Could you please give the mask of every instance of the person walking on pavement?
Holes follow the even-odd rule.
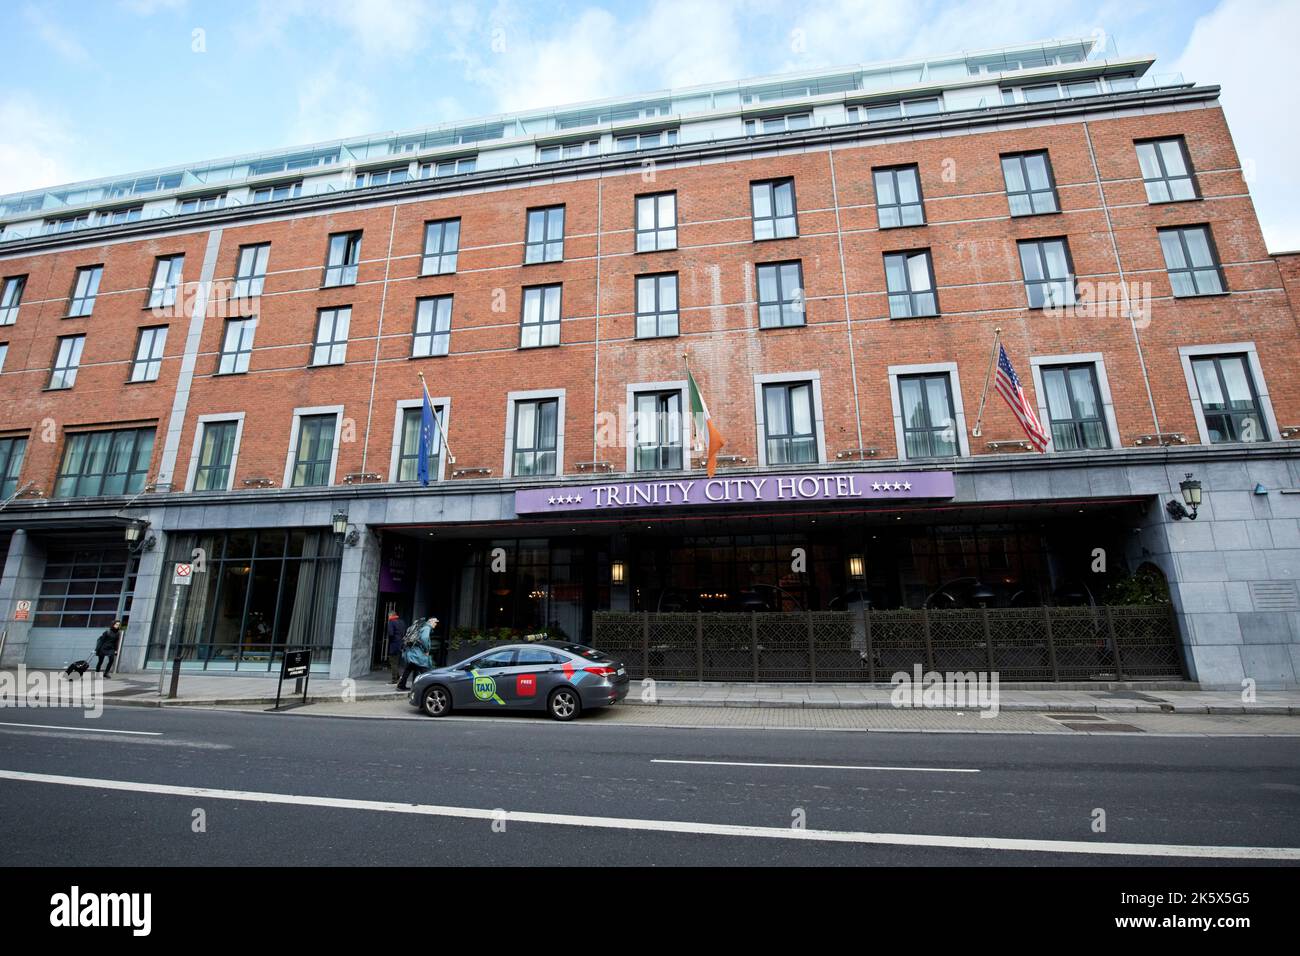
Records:
[[[95,653],[97,657],[95,672],[99,673],[102,666],[104,677],[109,677],[116,655],[119,636],[121,629],[121,621],[114,621],[114,623],[99,636],[95,648]]]
[[[432,667],[431,648],[431,635],[438,622],[438,618],[431,618],[420,626],[413,643],[406,649],[406,666],[401,679],[397,686],[397,690],[409,690],[408,682],[412,675],[418,676]]]
[[[402,660],[403,640],[406,629],[406,624],[395,611],[391,611],[388,616],[387,623],[387,644],[388,660],[390,668],[390,683],[398,683],[402,675]]]

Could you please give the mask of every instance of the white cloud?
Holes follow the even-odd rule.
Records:
[[[81,65],[90,63],[90,56],[88,52],[66,26],[53,20],[41,9],[33,5],[27,5],[22,12],[40,40],[59,56],[70,63]]]
[[[332,62],[323,65],[302,79],[297,88],[297,114],[289,129],[289,140],[298,144],[346,137],[372,130],[375,124],[372,94],[357,82],[354,74],[339,57]]]
[[[161,11],[175,11],[183,9],[187,6],[189,0],[119,0],[119,6],[131,13],[141,16],[151,16]]]
[[[1221,102],[1248,177],[1248,182],[1269,249],[1276,251],[1300,249],[1300,189],[1296,188],[1295,156],[1300,152],[1300,130],[1294,121],[1295,109],[1293,95],[1296,83],[1295,40],[1300,34],[1300,6],[1292,0],[1224,0],[1216,9],[1198,20],[1180,58],[1163,69],[1180,72],[1190,81],[1222,87]]]
[[[86,172],[69,164],[69,160],[82,155],[70,125],[27,93],[0,93],[0,128],[8,131],[0,141],[0,194],[18,192],[76,180]]]

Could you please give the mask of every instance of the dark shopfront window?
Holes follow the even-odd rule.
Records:
[[[328,671],[338,592],[342,545],[329,529],[281,529],[172,535],[166,563],[189,560],[195,547],[205,549],[207,570],[194,576],[194,583],[182,590],[170,660],[179,642],[184,667],[196,669],[266,671],[279,665],[285,647],[311,647],[313,670]],[[149,654],[150,662],[162,659],[172,598],[170,578],[165,578],[161,588]]]
[[[107,628],[116,618],[125,587],[124,617],[129,615],[136,577],[136,562],[128,554],[124,544],[115,542],[75,547],[52,546],[48,552],[32,626],[40,628]]]
[[[459,564],[458,604],[453,619],[453,630],[521,636],[547,629],[555,636],[578,640],[588,635],[591,610],[608,606],[608,570],[603,594],[596,594],[596,567],[603,557],[583,539],[535,539],[497,539],[464,545],[463,557],[451,559]],[[500,560],[493,561],[496,548]]]

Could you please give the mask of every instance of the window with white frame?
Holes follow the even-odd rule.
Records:
[[[27,277],[23,275],[6,277],[0,287],[0,325],[11,325],[16,322]]]
[[[745,119],[745,131],[747,136],[809,129],[811,126],[811,112],[800,112],[791,114]]]
[[[330,414],[299,415],[297,442],[295,448],[290,483],[292,487],[324,486],[330,484],[335,438],[337,415]]]
[[[373,187],[404,182],[409,179],[409,166],[405,164],[384,169],[357,173],[354,182],[354,188]]]
[[[955,456],[960,453],[950,374],[945,372],[904,375],[897,376],[898,395],[903,431],[905,457],[909,459]]]
[[[184,260],[184,255],[172,255],[157,258],[149,295],[148,306],[152,308],[161,308],[175,306],[177,293],[181,285]]]
[[[563,159],[573,159],[600,155],[600,139],[595,139],[582,141],[538,147],[538,161],[543,162],[557,161]]]
[[[525,253],[524,264],[561,261],[563,257],[565,207],[560,205],[551,207],[532,209],[527,211]]]
[[[418,299],[416,303],[416,311],[413,341],[413,357],[423,357],[442,356],[449,354],[449,343],[452,315],[453,295],[440,296]]]
[[[330,287],[355,284],[357,280],[357,273],[361,247],[362,232],[357,231],[332,235],[329,240],[324,283],[324,287]]]
[[[217,374],[231,374],[248,372],[253,344],[257,319],[250,317],[226,319],[221,350],[219,356]]]
[[[84,317],[92,314],[103,271],[102,264],[79,268],[77,271],[69,304],[68,317]]]
[[[142,218],[143,206],[135,206],[127,208],[99,211],[96,215],[96,224],[100,226],[115,225],[138,221]]]
[[[272,185],[255,188],[250,199],[254,203],[261,203],[296,198],[302,194],[302,181]]]
[[[432,221],[425,223],[424,243],[421,268],[421,275],[438,275],[455,273],[457,269],[461,220],[457,218]]]
[[[635,441],[633,463],[635,471],[680,470],[683,466],[684,433],[682,409],[682,394],[680,389],[639,392],[634,395],[634,431]]]
[[[636,196],[636,218],[635,227],[637,252],[668,250],[677,248],[676,192]]]
[[[222,208],[225,204],[227,196],[226,192],[221,192],[202,196],[185,198],[180,201],[178,210],[181,214],[185,214]]]
[[[141,328],[139,332],[136,351],[129,378],[129,382],[141,382],[158,380],[160,373],[168,330],[167,326]]]
[[[679,327],[678,298],[678,277],[676,273],[636,276],[636,338],[668,337],[677,335]]]
[[[542,398],[531,400],[519,400],[514,403],[513,454],[512,475],[518,477],[557,475],[558,426],[559,404],[558,398]]]
[[[460,157],[460,158],[426,162],[420,166],[420,178],[424,179],[470,173],[476,170],[476,156]]]
[[[318,314],[318,322],[311,364],[315,366],[338,365],[345,363],[351,312],[351,307],[322,308]]]
[[[239,426],[239,420],[203,421],[201,440],[194,474],[193,491],[219,491],[230,490],[234,452]]]
[[[50,380],[47,387],[51,390],[71,388],[75,383],[85,342],[85,335],[59,336]]]
[[[561,284],[527,287],[523,291],[520,348],[528,348],[559,345],[560,340],[561,314]]]
[[[755,240],[793,237],[797,235],[797,215],[793,178],[751,182],[751,193],[753,217],[753,235]]]
[[[767,465],[817,462],[818,454],[813,384],[805,381],[762,384],[764,437]]]
[[[623,152],[643,150],[676,145],[678,140],[678,129],[669,129],[657,131],[617,136],[614,143],[616,151]]]

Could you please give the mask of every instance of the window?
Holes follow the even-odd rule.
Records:
[[[0,325],[10,325],[16,322],[22,296],[25,288],[26,275],[5,278],[0,289]]]
[[[661,193],[636,197],[636,252],[676,249],[677,245],[676,200],[676,192]]]
[[[1059,212],[1059,206],[1048,151],[1005,155],[1001,159],[1011,216],[1023,216]]]
[[[671,129],[652,132],[619,136],[615,140],[616,151],[623,152],[649,149],[676,145],[678,140],[678,129]]]
[[[764,426],[766,445],[766,459],[768,465],[817,462],[818,458],[812,387],[810,382],[763,385]]]
[[[151,459],[155,433],[154,428],[144,428],[68,434],[55,488],[55,497],[72,497],[135,494],[143,490]]]
[[[68,316],[73,317],[89,316],[92,312],[102,276],[103,265],[97,265],[88,267],[78,268],[69,305]]]
[[[230,489],[233,453],[239,425],[238,420],[205,422],[202,426],[203,432],[195,474],[193,491],[222,491]]]
[[[227,196],[224,192],[195,197],[191,197],[181,200],[179,206],[179,213],[184,214],[223,208]]]
[[[538,158],[540,162],[546,162],[600,155],[600,142],[598,138],[592,140],[539,147]]]
[[[143,206],[135,206],[129,208],[99,211],[96,215],[96,224],[101,226],[121,224],[140,220],[143,212]]]
[[[900,404],[903,423],[905,455],[908,459],[917,458],[952,456],[959,454],[950,379],[946,373],[905,376],[899,376],[898,381]]]
[[[476,155],[454,159],[423,163],[420,168],[420,178],[440,177],[474,172],[476,168]]]
[[[427,222],[425,226],[424,246],[421,270],[422,275],[452,274],[457,271],[460,228],[460,218]]]
[[[565,209],[564,205],[540,209],[532,209],[527,212],[527,223],[525,257],[525,264],[563,260],[564,220]]]
[[[298,437],[290,487],[323,486],[329,484],[333,456],[336,418],[335,414],[300,415]]]
[[[634,471],[680,470],[683,466],[683,427],[681,391],[666,391],[637,393],[634,400],[635,426]]]
[[[256,323],[256,318],[245,317],[226,320],[222,348],[220,353],[217,374],[226,374],[243,373],[248,371]]]
[[[928,249],[907,252],[887,253],[884,258],[890,313],[891,318],[902,318],[938,315],[937,300],[931,255]]]
[[[760,328],[771,328],[803,325],[805,321],[805,305],[801,261],[761,264],[757,268]]]
[[[71,388],[75,383],[85,340],[85,335],[64,336],[58,339],[54,364],[48,389],[62,389]]]
[[[28,441],[25,437],[0,438],[0,501],[5,501],[15,495]]]
[[[753,211],[753,232],[755,240],[792,237],[797,235],[797,226],[794,184],[793,178],[751,183],[751,192]]]
[[[449,342],[453,299],[452,295],[417,299],[413,346],[413,357],[443,356],[449,354]]]
[[[879,227],[883,229],[924,224],[925,220],[917,165],[897,168],[877,169],[873,171],[877,205]]]
[[[1197,184],[1193,175],[1185,141],[1182,137],[1140,142],[1135,144],[1149,203],[1159,203],[1199,199]]]
[[[159,377],[168,328],[165,326],[140,328],[135,356],[129,379],[130,382],[154,381]]]
[[[339,365],[345,362],[351,311],[351,307],[339,307],[319,310],[318,324],[311,362],[312,366]]]
[[[324,282],[325,287],[356,284],[362,236],[361,232],[352,232],[330,236]]]
[[[0,373],[3,373],[5,363],[7,359],[8,343],[6,342],[0,344]]]
[[[1209,229],[1206,225],[1160,229],[1158,233],[1170,279],[1172,292],[1175,297],[1219,294],[1226,291],[1226,285]]]
[[[515,402],[513,469],[512,474],[519,477],[550,475],[556,474],[558,421],[558,398]]]
[[[59,218],[45,219],[42,229],[43,234],[61,233],[88,226],[90,217],[88,212],[77,215]]]
[[[678,334],[679,319],[678,312],[678,277],[675,272],[661,275],[637,276],[636,281],[636,338],[645,338],[673,336]]]
[[[520,348],[558,345],[560,340],[561,304],[561,285],[530,287],[524,289]]]
[[[422,407],[404,408],[402,420],[398,462],[397,481],[416,481],[419,477],[419,455],[420,433],[422,421]],[[430,435],[428,459],[428,473],[431,479],[441,474],[441,426],[444,412],[442,406],[433,406],[433,413],[436,419]]]
[[[175,306],[177,292],[182,282],[182,274],[184,259],[183,254],[157,258],[148,301],[148,308],[158,308]]]
[[[1063,451],[1082,449],[1105,449],[1111,447],[1094,363],[1042,367],[1041,374],[1046,400],[1054,450]]]
[[[871,106],[850,106],[847,111],[849,122],[858,122],[864,119],[869,122],[884,122],[902,119],[905,115],[909,118],[936,114],[941,111],[939,99],[931,97],[900,102],[884,103]]]
[[[252,194],[252,203],[260,203],[300,197],[302,190],[302,181],[297,181],[292,183],[264,186],[255,189]]]
[[[1245,354],[1193,356],[1191,362],[1210,443],[1252,442],[1269,440],[1268,430]]]
[[[357,173],[354,182],[354,187],[359,188],[370,186],[378,186],[403,182],[409,179],[409,166],[402,165],[381,170]]]
[[[1052,101],[1062,97],[1057,83],[1050,84],[1023,88],[1023,98],[1026,103],[1035,103]]]
[[[124,543],[88,543],[72,548],[52,548],[48,551],[33,623],[36,627],[59,628],[106,628],[117,619],[119,603],[125,596],[125,607],[129,609],[135,585],[135,573]]]
[[[232,298],[237,299],[254,298],[262,295],[267,269],[270,247],[269,243],[240,247]]]
[[[1023,241],[1018,244],[1029,307],[1036,309],[1072,305],[1075,301],[1075,282],[1067,244],[1064,238]]]
[[[811,125],[811,114],[807,112],[745,120],[745,131],[748,136],[763,134],[809,129]]]

